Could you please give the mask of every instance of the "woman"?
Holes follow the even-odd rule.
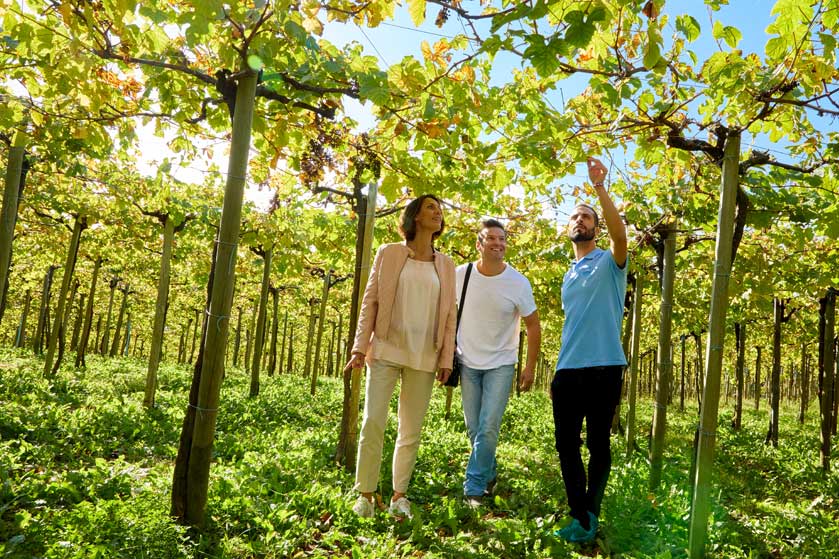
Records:
[[[378,483],[389,404],[397,380],[401,381],[398,412],[398,434],[392,463],[393,494],[388,511],[395,515],[411,517],[411,505],[405,495],[416,460],[423,420],[429,404],[435,378],[444,383],[451,372],[456,318],[455,293],[455,269],[452,259],[434,250],[433,241],[443,232],[444,224],[440,200],[432,195],[423,195],[409,203],[402,214],[399,228],[405,242],[384,245],[378,250],[364,294],[351,358],[345,369],[361,368],[366,360],[368,366],[363,420],[359,443],[355,489],[360,493],[352,509],[361,517],[372,517],[375,509],[373,499]]]

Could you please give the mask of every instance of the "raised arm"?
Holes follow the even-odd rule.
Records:
[[[611,199],[604,185],[604,181],[608,173],[604,164],[595,158],[589,157],[587,161],[589,176],[599,200],[602,212],[602,216],[606,224],[608,234],[610,238],[610,249],[614,260],[621,269],[625,264],[627,257],[627,236],[625,226],[615,205]]]

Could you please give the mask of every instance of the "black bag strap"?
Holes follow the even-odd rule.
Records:
[[[460,302],[457,315],[456,334],[459,329],[459,326],[464,305],[467,288],[473,265],[471,261],[467,267],[463,286],[461,291]]]

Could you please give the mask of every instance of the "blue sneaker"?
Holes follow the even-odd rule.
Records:
[[[563,528],[554,532],[555,536],[559,537],[568,542],[575,543],[589,543],[594,541],[599,523],[597,517],[590,512],[588,512],[590,527],[587,531],[576,518],[573,518],[570,524]]]
[[[589,520],[590,528],[586,533],[584,538],[576,541],[582,543],[588,543],[594,541],[597,531],[599,523],[598,519],[591,511],[587,512]]]
[[[580,538],[584,538],[587,533],[585,530],[576,518],[572,518],[571,522],[565,527],[554,532],[555,536],[569,542],[575,542],[580,541]]]

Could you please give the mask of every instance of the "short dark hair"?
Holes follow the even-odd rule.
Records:
[[[594,217],[595,227],[599,227],[599,217],[597,212],[594,207],[588,204],[584,203],[579,203],[574,206],[575,208],[580,207],[584,207],[590,210],[592,213]]]
[[[404,209],[400,219],[399,230],[403,238],[407,241],[413,241],[416,235],[416,225],[415,220],[425,200],[430,198],[434,200],[442,207],[442,202],[437,196],[430,194],[424,194],[411,201]],[[443,215],[441,222],[441,226],[438,231],[432,234],[432,240],[436,240],[442,233],[445,227],[445,219]]]
[[[493,228],[500,228],[505,234],[505,239],[507,235],[507,232],[504,225],[499,221],[493,218],[490,218],[482,220],[480,228],[478,232],[478,239],[481,240],[481,233],[484,229]]]

